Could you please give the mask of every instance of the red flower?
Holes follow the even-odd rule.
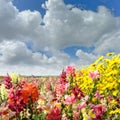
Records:
[[[60,113],[61,115],[61,112],[57,106],[56,105],[46,117],[46,120],[60,120],[61,118]]]
[[[75,95],[76,99],[82,99],[80,98],[84,97],[84,95],[82,91],[76,86],[72,89],[72,93]]]

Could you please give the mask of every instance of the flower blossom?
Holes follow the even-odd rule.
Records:
[[[76,102],[76,98],[75,95],[65,95],[65,99],[64,103],[68,105],[70,105]]]
[[[28,102],[35,102],[38,98],[38,90],[34,83],[24,83],[26,84],[22,84],[24,85],[17,88],[18,89],[12,88],[10,90],[8,96],[8,105],[9,109],[17,113],[21,112],[24,108],[25,107],[30,103]]]
[[[55,106],[51,111],[48,115],[47,113],[46,120],[60,120],[61,118],[61,114],[60,116],[61,112],[57,106]]]
[[[89,74],[92,79],[94,80],[99,78],[100,76],[100,74],[98,70],[94,71],[95,72],[91,71],[90,70],[90,74]]]
[[[100,94],[98,90],[97,90],[95,94],[95,95],[98,99],[102,99],[104,96]]]
[[[67,82],[66,77],[66,72],[64,71],[63,70],[60,76],[60,83],[66,83]]]
[[[8,95],[8,106],[10,110],[15,112],[18,113],[22,111],[26,105],[25,104],[23,101],[22,92],[22,90],[16,90],[12,88],[11,90],[10,88],[10,91]]]
[[[11,81],[12,81],[11,77],[9,75],[5,77],[4,82],[5,88],[8,89],[12,88],[12,86],[13,86]]]
[[[56,93],[60,95],[64,94],[64,92],[68,90],[69,86],[69,83],[65,83],[65,84],[58,83],[57,85],[56,83]]]
[[[76,99],[82,99],[80,98],[84,97],[84,95],[82,91],[76,86],[72,89],[72,93],[75,95]]]
[[[23,86],[23,96],[25,104],[27,101],[28,103],[28,101],[31,97],[32,102],[34,102],[38,99],[39,93],[38,94],[38,89],[34,83],[25,83]]]
[[[91,107],[94,111],[96,115],[96,118],[98,118],[102,117],[103,113],[107,112],[106,111],[103,105],[102,104],[98,104],[96,105],[92,104]]]
[[[73,78],[75,75],[75,66],[67,66],[66,69],[66,74],[68,75],[72,75]]]

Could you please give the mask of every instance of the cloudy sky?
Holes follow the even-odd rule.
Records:
[[[59,75],[63,68],[68,65],[74,65],[78,68],[90,64],[100,56],[112,51],[116,52],[117,54],[120,53],[120,4],[120,0],[45,0],[0,0],[0,75],[5,75],[13,72],[18,73],[24,75]]]

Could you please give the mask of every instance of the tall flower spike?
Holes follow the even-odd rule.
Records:
[[[4,84],[6,89],[9,89],[13,87],[11,86],[13,86],[11,81],[12,81],[11,77],[8,75],[7,75],[4,80]]]

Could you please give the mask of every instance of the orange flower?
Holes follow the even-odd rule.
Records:
[[[38,89],[34,83],[25,83],[23,86],[23,92],[24,104],[25,102],[26,104],[31,97],[32,102],[35,102],[38,98],[39,92],[38,94]]]

